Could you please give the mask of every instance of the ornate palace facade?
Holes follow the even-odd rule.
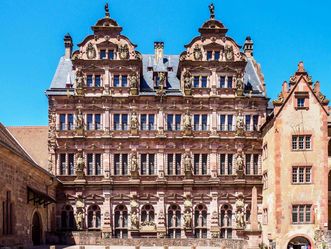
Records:
[[[73,42],[69,34],[64,37],[65,55],[61,58],[50,88],[46,91],[49,101],[49,152],[48,169],[63,183],[57,192],[56,225],[58,231],[86,230],[101,231],[103,238],[141,238],[145,237],[170,238],[212,238],[243,239],[247,241],[249,248],[256,248],[259,243],[271,244],[283,235],[278,230],[272,235],[262,235],[262,229],[266,224],[264,219],[267,206],[262,199],[268,199],[264,186],[269,177],[266,173],[271,165],[264,165],[262,156],[266,143],[261,127],[266,124],[270,113],[263,76],[259,64],[253,59],[253,41],[248,36],[242,47],[226,35],[228,31],[222,23],[215,19],[214,6],[210,4],[210,18],[198,30],[200,34],[191,41],[180,55],[165,55],[163,42],[154,42],[155,54],[141,54],[127,37],[121,34],[122,29],[110,15],[106,4],[105,16],[92,27],[93,34],[89,35],[78,45],[79,49],[73,52]],[[274,107],[285,105],[285,91]],[[315,132],[313,125],[309,132]],[[322,214],[321,223],[326,220]],[[306,236],[312,238],[310,231]],[[275,179],[275,186],[280,183]]]

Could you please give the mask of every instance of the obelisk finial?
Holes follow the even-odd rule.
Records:
[[[214,19],[215,17],[215,8],[213,3],[212,2],[209,6],[210,15],[210,19]]]
[[[106,3],[104,9],[105,7],[105,15],[106,17],[110,17],[109,10],[108,3]]]

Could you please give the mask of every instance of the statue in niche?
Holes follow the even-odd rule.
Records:
[[[244,210],[244,204],[243,197],[242,193],[239,193],[237,197],[236,204],[235,202],[236,210],[235,218],[236,220],[237,228],[244,229],[245,227]]]
[[[202,60],[202,51],[199,45],[197,43],[194,48],[193,55],[194,55],[194,59],[197,60]]]
[[[81,89],[84,85],[84,79],[82,71],[79,69],[77,69],[76,74],[76,88]]]
[[[83,116],[80,109],[79,108],[78,113],[76,119],[76,130],[82,130],[84,127],[84,123]]]
[[[242,171],[244,167],[244,161],[241,153],[239,153],[237,154],[236,163],[236,170],[238,171]]]
[[[85,163],[83,158],[81,154],[80,154],[77,159],[76,166],[76,175],[79,177],[84,175],[84,173]]]
[[[225,48],[225,52],[224,50],[225,54],[225,57],[227,61],[232,61],[234,58],[234,54],[233,47],[230,45],[226,45]]]
[[[184,164],[185,174],[189,174],[192,173],[192,164],[191,157],[189,153],[186,153],[184,157]]]
[[[184,214],[184,228],[187,229],[191,229],[192,225],[192,217],[189,210],[186,210]]]
[[[133,130],[138,130],[138,120],[137,116],[135,112],[133,112],[131,116],[130,125],[130,129]]]
[[[93,43],[88,43],[87,50],[87,57],[88,59],[92,59],[96,58],[96,51],[92,44]]]
[[[130,88],[137,88],[138,86],[138,78],[137,73],[132,73],[129,78],[130,82]]]
[[[183,76],[184,82],[184,89],[191,89],[192,85],[192,78],[191,74],[187,71],[186,71]]]
[[[119,55],[120,59],[128,59],[129,57],[129,49],[127,44],[123,44],[125,45],[120,45],[119,50]]]
[[[238,136],[239,136],[243,135],[244,131],[245,124],[244,123],[244,118],[242,114],[241,113],[240,111],[236,118],[236,128],[237,132],[236,132]]]
[[[76,214],[75,215],[76,226],[77,230],[82,230],[83,228],[84,215],[82,211],[83,210],[78,210]]]
[[[187,111],[184,116],[183,118],[183,122],[184,130],[188,131],[192,130],[192,123],[191,116],[189,112],[190,111]]]
[[[133,174],[137,174],[138,172],[138,163],[137,156],[136,154],[132,154],[131,159],[131,163],[130,168],[132,176]]]
[[[237,77],[236,84],[236,90],[237,96],[243,96],[244,90],[244,83],[242,78],[239,74]]]

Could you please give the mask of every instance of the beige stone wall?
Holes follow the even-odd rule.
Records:
[[[45,232],[50,230],[53,225],[52,210],[55,204],[45,207],[38,205],[34,205],[30,202],[28,205],[27,200],[27,186],[30,186],[44,193],[48,192],[50,196],[55,197],[55,189],[56,181],[52,186],[51,183],[51,177],[42,170],[37,168],[10,151],[1,146],[0,147],[0,205],[0,245],[32,245],[32,220],[33,214],[37,211],[40,215],[42,223],[42,240],[45,241]],[[6,197],[6,192],[11,190],[11,197],[13,205],[13,235],[3,235],[3,208],[2,204]]]

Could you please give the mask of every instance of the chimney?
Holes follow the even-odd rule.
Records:
[[[162,42],[154,42],[155,59],[155,63],[156,63],[161,59],[163,59],[163,57],[164,43]]]
[[[64,37],[65,54],[65,59],[71,59],[73,45],[72,40],[72,38],[68,32]]]
[[[253,57],[253,42],[250,36],[247,36],[244,44],[244,51],[245,55],[249,58]]]

